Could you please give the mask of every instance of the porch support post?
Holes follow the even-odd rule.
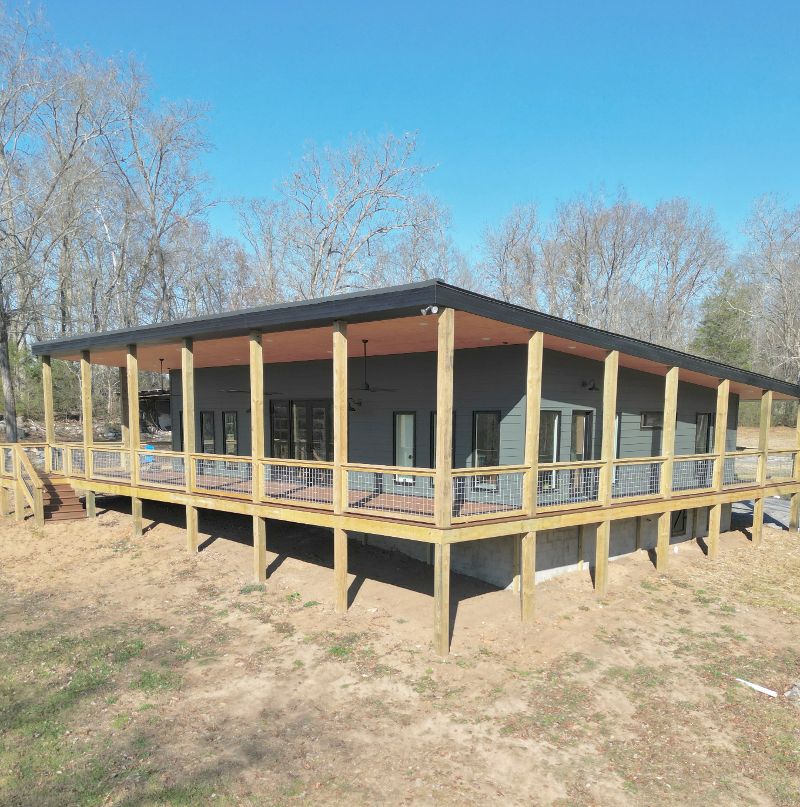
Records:
[[[334,527],[334,570],[335,592],[335,609],[337,613],[342,614],[346,613],[348,606],[348,536],[346,530],[339,527]]]
[[[672,496],[676,429],[677,405],[679,382],[679,367],[671,367],[666,374],[663,414],[661,454],[665,458],[661,470],[660,491],[663,498],[668,498]]]
[[[767,477],[768,449],[769,445],[769,432],[771,424],[772,396],[772,390],[763,390],[761,398],[759,433],[759,450],[757,484],[761,489],[765,485]],[[763,496],[760,490],[756,494],[753,512],[753,521],[751,535],[753,545],[760,544],[762,537],[764,502]]]
[[[130,451],[130,464],[131,482],[135,489],[139,483],[139,453],[141,440],[140,431],[138,357],[136,344],[129,344],[127,348],[125,374],[120,377],[125,379],[124,390],[127,397],[122,399],[126,402],[125,411],[127,418],[127,446]],[[136,496],[132,496],[131,503],[133,534],[136,538],[141,537],[143,532],[142,515],[142,499]]]
[[[9,490],[4,486],[0,485],[0,515],[4,517],[8,515],[10,510],[9,499]]]
[[[543,354],[543,332],[533,332],[529,335],[527,355],[526,390],[525,458],[524,462],[528,469],[524,479],[525,487],[523,507],[531,516],[535,514],[537,506],[539,443]]]
[[[118,370],[120,389],[120,415],[121,441],[123,448],[130,449],[129,401],[127,386],[127,367],[120,366]]]
[[[249,340],[251,421],[252,492],[254,502],[260,502],[262,497],[263,477],[263,470],[260,462],[265,455],[264,414],[264,371],[262,338],[260,333],[256,331],[251,331]]]
[[[666,572],[670,542],[671,524],[671,512],[658,513],[657,523],[656,571],[660,573]]]
[[[718,492],[723,490],[724,482],[724,472],[730,390],[730,380],[723,379],[718,383],[713,450],[715,455],[712,479],[712,488]],[[718,553],[721,519],[721,504],[715,504],[708,509],[707,558],[714,559]]]
[[[186,505],[186,533],[187,547],[188,551],[194,553],[198,551],[199,543],[199,527],[198,508],[191,505]]]
[[[513,564],[512,592],[517,595],[521,595],[521,556],[523,535],[512,535],[513,547],[513,556],[512,560]]]
[[[252,518],[253,522],[253,534],[254,552],[253,556],[254,570],[254,581],[257,583],[265,583],[267,579],[267,568],[266,570],[267,550],[266,546],[267,538],[267,522],[266,518],[255,514]]]
[[[450,566],[451,544],[436,543],[435,547],[434,568],[434,650],[441,657],[447,656],[449,652],[450,636]]]
[[[610,530],[611,524],[610,520],[605,520],[597,525],[595,548],[595,574],[594,585],[595,593],[599,598],[603,598],[607,595],[608,581],[608,570],[610,539]]]
[[[348,350],[347,323],[337,320],[333,325],[333,480],[333,501],[334,513],[343,513],[347,506],[347,485],[345,464],[348,460]]]
[[[521,545],[521,613],[522,623],[532,623],[535,615],[535,579],[536,557],[536,542],[537,534],[534,529],[523,534]]]
[[[790,506],[789,530],[800,530],[800,491],[797,491],[791,495]],[[800,487],[800,399],[798,402],[796,424],[796,452],[794,462],[794,478]]]
[[[613,463],[615,450],[614,439],[619,355],[619,351],[610,351],[604,361],[603,400],[601,454],[602,465],[599,480],[599,502],[602,507],[608,507],[612,502]]]
[[[55,444],[54,412],[51,358],[49,355],[42,355],[43,412],[45,424],[45,441],[47,444],[45,451],[45,471],[50,473],[51,469],[52,453],[49,447]]]
[[[91,479],[92,471],[92,455],[91,451],[93,440],[92,386],[92,375],[89,351],[83,350],[81,354],[80,365],[82,428],[83,445],[85,470],[87,481]],[[92,518],[96,516],[95,492],[86,488],[85,493],[85,504],[88,517]]]
[[[184,451],[184,467],[186,491],[192,493],[193,467],[191,455],[195,452],[195,431],[196,427],[195,408],[193,339],[188,337],[183,339],[181,354],[181,371],[182,391]],[[187,508],[187,523],[189,518]]]
[[[452,519],[452,491],[453,487],[452,470],[453,464],[452,445],[453,395],[454,327],[454,309],[446,308],[439,313],[437,332],[437,391],[434,513],[436,526],[440,528],[450,527]]]

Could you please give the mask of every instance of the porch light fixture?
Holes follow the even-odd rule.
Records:
[[[595,379],[589,379],[587,380],[583,380],[581,383],[582,388],[588,391],[599,391],[599,388],[596,383]]]
[[[434,305],[429,305],[421,309],[421,313],[424,317],[429,314],[435,315],[439,312],[438,306]]]

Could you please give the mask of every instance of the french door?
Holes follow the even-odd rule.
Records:
[[[326,400],[298,400],[294,401],[272,401],[270,407],[272,456],[276,458],[316,461],[331,461],[333,453],[331,402]]]

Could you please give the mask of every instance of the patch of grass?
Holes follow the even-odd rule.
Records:
[[[302,599],[302,595],[298,592],[295,591],[287,595],[286,599],[289,604],[293,604],[298,602]]]
[[[303,605],[304,608],[309,608],[314,607],[320,605],[319,601],[311,600],[306,602]]]
[[[240,588],[239,593],[245,595],[257,592],[262,593],[266,591],[266,586],[260,583],[256,584],[248,584]]]
[[[139,639],[122,642],[113,652],[113,658],[115,662],[124,663],[140,656],[144,648],[144,641]]]
[[[176,672],[168,670],[161,671],[155,670],[144,670],[140,674],[131,684],[132,688],[148,693],[163,691],[175,690],[179,688],[182,682],[181,676]]]

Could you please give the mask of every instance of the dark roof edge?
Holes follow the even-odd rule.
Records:
[[[370,289],[310,300],[290,302],[127,329],[117,330],[34,343],[31,351],[36,355],[48,354],[55,357],[84,350],[122,347],[127,344],[139,344],[178,340],[185,337],[206,338],[242,335],[252,330],[272,331],[327,326],[337,319],[357,322],[415,315],[427,305],[436,304],[602,348],[693,371],[800,398],[800,386],[762,374],[741,369],[627,336],[584,325],[503,301],[435,279],[384,289]]]
[[[467,290],[439,281],[436,290],[436,301],[438,305],[456,308],[467,312],[583,343],[653,361],[668,366],[675,366],[720,378],[724,378],[751,386],[774,391],[800,398],[800,386],[783,380],[739,368],[674,349],[661,346],[638,339],[585,325],[486,296],[477,292]]]

